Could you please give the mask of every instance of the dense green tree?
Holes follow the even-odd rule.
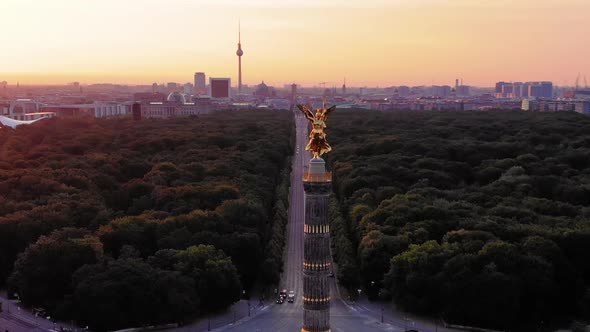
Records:
[[[87,118],[53,119],[13,130],[0,132],[0,286],[12,273],[11,286],[29,288],[26,296],[30,303],[49,305],[56,309],[52,314],[67,318],[73,316],[75,292],[95,292],[103,305],[126,297],[126,286],[116,280],[124,261],[136,262],[133,273],[140,275],[147,271],[161,275],[161,279],[139,278],[148,291],[157,282],[159,292],[172,294],[188,280],[192,288],[190,316],[221,308],[233,302],[244,288],[254,287],[258,282],[277,281],[281,269],[288,204],[290,157],[294,140],[293,115],[289,112],[252,110],[248,112],[221,111],[193,118],[163,120],[99,119]],[[48,271],[49,278],[59,275],[47,285],[49,303],[36,301],[30,294],[41,291],[32,288],[27,278],[20,280],[19,273],[31,274],[31,264],[22,262],[34,261],[38,256],[33,249],[38,238],[65,227],[79,227],[104,248],[105,257],[101,262],[77,260],[75,256],[80,250],[77,238],[55,246],[44,254],[48,262],[63,259],[61,272]],[[202,281],[197,281],[175,270],[180,261],[178,257],[186,248],[205,244],[221,250],[229,256],[211,256],[194,274]],[[133,312],[130,320],[108,323],[109,328],[134,325],[143,322],[172,322],[181,316],[160,317],[147,310],[144,314]],[[80,289],[70,286],[71,275],[81,264],[86,264],[84,282],[98,277],[100,287],[93,289],[89,283],[75,283]],[[200,306],[200,292],[211,298],[210,288],[223,290],[206,305]],[[57,258],[52,253],[73,246],[72,254]],[[87,302],[85,315],[77,315],[87,322],[93,309]],[[107,289],[111,283],[118,291],[100,294],[100,288]],[[18,269],[12,271],[19,253],[27,257],[18,263]],[[265,260],[275,262],[262,270]],[[59,280],[65,284],[48,289]],[[221,272],[226,279],[212,277]],[[168,279],[176,280],[166,287]],[[101,329],[108,328],[94,321]],[[134,301],[149,301],[136,297]]]
[[[585,311],[584,294],[589,285],[588,242],[590,207],[590,172],[588,156],[590,152],[590,117],[565,112],[539,113],[495,111],[483,112],[378,112],[346,110],[333,114],[329,129],[335,148],[326,158],[333,171],[334,189],[342,216],[332,216],[333,243],[337,248],[334,258],[343,266],[355,265],[360,269],[364,287],[369,295],[376,296],[375,285],[383,280],[381,293],[406,309],[430,313],[452,322],[512,330],[535,330],[542,319],[546,324],[559,323]],[[348,276],[340,276],[340,282],[357,274],[351,267]],[[342,250],[351,245],[354,250]]]
[[[201,245],[197,246],[192,246],[177,253],[178,261],[174,268],[179,271],[184,275],[193,279],[197,293],[202,302],[202,307],[206,310],[218,310],[238,300],[241,295],[242,288],[237,271],[230,258],[221,251],[212,246]]]
[[[361,239],[359,247],[359,253],[361,264],[360,272],[364,281],[364,285],[368,293],[371,298],[376,298],[381,287],[381,281],[384,275],[388,270],[388,263],[392,257],[397,255],[405,251],[409,244],[409,238],[401,236],[393,236],[385,235],[379,231],[371,231]]]
[[[9,279],[8,285],[11,291],[17,292],[24,304],[42,306],[54,310],[63,299],[64,295],[72,293],[71,282],[74,271],[86,264],[94,264],[102,254],[102,246],[96,237],[92,237],[88,231],[77,229],[66,228],[61,230],[52,232],[50,236],[42,236],[33,244],[28,247],[17,259],[14,270]]]
[[[100,331],[143,326],[182,321],[196,312],[199,298],[195,292],[194,281],[178,272],[156,269],[138,259],[120,259],[115,261],[101,263],[94,265],[87,265],[77,271],[74,277],[74,285],[75,289],[72,298],[72,312],[79,323],[90,326],[94,330]]]

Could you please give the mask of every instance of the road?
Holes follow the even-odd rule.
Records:
[[[45,318],[36,316],[26,309],[23,309],[17,301],[13,300],[9,300],[3,291],[0,295],[0,302],[2,302],[3,311],[0,315],[0,332],[8,331],[15,332],[46,331],[44,332],[58,331],[60,327],[65,327],[74,329],[72,325],[62,322],[53,322]]]

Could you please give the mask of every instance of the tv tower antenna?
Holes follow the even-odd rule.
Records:
[[[238,94],[240,94],[242,89],[242,75],[241,62],[241,58],[244,52],[243,51],[241,47],[241,23],[239,19],[238,25],[239,23],[238,30],[238,50],[237,48],[236,54],[238,57],[238,66],[239,64],[238,73]]]

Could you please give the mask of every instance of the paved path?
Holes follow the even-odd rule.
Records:
[[[3,291],[0,295],[0,300],[3,304],[3,311],[0,315],[0,332],[8,331],[13,332],[44,331],[49,332],[54,331],[58,331],[60,327],[66,327],[75,330],[70,324],[62,322],[53,322],[45,318],[36,316],[30,311],[23,307],[15,300],[9,300]]]

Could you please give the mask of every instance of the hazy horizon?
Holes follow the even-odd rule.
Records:
[[[263,81],[276,86],[294,82],[306,86],[318,86],[320,82],[327,82],[325,87],[340,86],[345,76],[348,86],[437,85],[452,85],[457,77],[468,85],[488,87],[499,81],[527,81],[550,80],[556,85],[573,85],[578,73],[590,76],[590,45],[584,42],[590,1],[572,0],[562,2],[525,0],[515,3],[506,0],[492,1],[453,0],[392,1],[380,0],[323,1],[265,0],[239,1],[221,0],[121,1],[92,1],[56,0],[44,2],[29,0],[5,0],[0,3],[0,10],[5,17],[0,23],[3,33],[0,37],[3,49],[0,59],[0,80],[27,85],[59,85],[74,81],[84,84],[107,83],[138,85],[169,82],[192,82],[194,72],[203,71],[209,77],[231,77],[233,85],[237,84],[237,48],[238,20],[241,20],[244,84],[254,85]]]

